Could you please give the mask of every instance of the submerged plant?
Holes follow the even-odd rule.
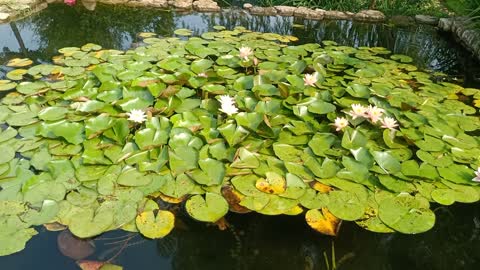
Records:
[[[6,255],[22,250],[26,242],[37,233],[33,226],[55,223],[63,224],[77,237],[88,238],[116,229],[138,232],[149,238],[160,238],[170,234],[176,218],[166,205],[181,204],[193,219],[215,223],[230,211],[242,213],[253,211],[266,215],[305,215],[306,222],[317,231],[336,236],[342,221],[352,221],[369,231],[382,232],[420,233],[431,229],[436,220],[429,203],[449,205],[455,202],[471,203],[480,200],[480,185],[477,181],[480,155],[478,104],[480,99],[480,90],[447,83],[434,84],[429,75],[410,64],[411,57],[394,55],[384,48],[350,48],[327,40],[322,44],[285,45],[297,38],[269,33],[252,32],[240,27],[230,30],[222,30],[188,38],[193,32],[183,28],[174,32],[181,37],[163,38],[144,33],[143,45],[127,51],[109,50],[95,44],[60,49],[52,64],[33,65],[29,59],[12,59],[7,65],[13,68],[0,83],[0,91],[6,91],[0,103],[0,121],[4,128],[0,133],[0,253]]]

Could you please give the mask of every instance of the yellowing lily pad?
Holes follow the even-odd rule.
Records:
[[[175,218],[173,214],[168,211],[159,210],[157,211],[149,211],[140,213],[136,218],[135,222],[140,233],[146,237],[153,239],[160,238],[164,237],[170,233],[174,226],[174,222]]]
[[[264,178],[260,178],[256,181],[256,185],[255,183],[256,188],[263,192],[270,194],[280,194],[286,191],[286,181],[284,177],[274,172],[267,172],[266,175],[266,179]]]
[[[320,233],[332,236],[337,236],[338,232],[342,221],[329,212],[327,208],[321,208],[321,210],[317,209],[308,210],[305,216],[308,225]]]
[[[25,67],[33,64],[33,61],[27,58],[13,58],[15,59],[11,59],[6,65],[6,66],[13,67]]]
[[[6,77],[11,80],[21,80],[23,77],[27,72],[27,70],[25,69],[16,69],[11,71],[6,74]]]

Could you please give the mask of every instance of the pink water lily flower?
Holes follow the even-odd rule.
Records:
[[[351,111],[346,114],[348,114],[353,117],[351,118],[354,119],[355,119],[359,117],[368,117],[367,113],[368,109],[368,108],[360,104],[353,104],[351,105],[352,109]]]
[[[349,123],[347,119],[343,117],[337,117],[334,121],[333,126],[334,126],[336,127],[336,131],[340,131],[341,130],[349,125]]]
[[[311,74],[305,74],[303,79],[305,87],[306,86],[315,86],[315,84],[317,81],[317,74],[315,73]]]
[[[64,4],[71,6],[75,5],[76,4],[76,0],[64,0]]]
[[[246,61],[247,61],[249,56],[253,54],[253,50],[249,47],[241,47],[239,50],[239,57],[245,60]]]
[[[396,128],[394,127],[398,127],[398,123],[397,122],[394,118],[390,117],[384,117],[384,118],[380,120],[382,125],[380,126],[383,128],[390,129],[392,130]]]
[[[480,166],[475,173],[476,177],[475,177],[471,180],[475,182],[480,182]]]
[[[378,121],[385,111],[384,109],[376,107],[376,106],[369,105],[366,112],[368,117],[369,117],[371,122],[374,123],[378,122]]]

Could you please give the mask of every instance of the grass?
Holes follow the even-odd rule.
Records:
[[[473,29],[480,29],[480,0],[445,0],[445,6],[452,11],[458,16],[466,16],[470,18],[469,27]]]
[[[253,2],[256,4],[263,6],[285,5],[298,6],[303,6],[313,8],[319,8],[327,10],[333,10],[357,12],[361,10],[373,8],[379,10],[388,15],[409,15],[424,14],[440,16],[444,16],[446,13],[439,0],[258,0]],[[471,1],[480,1],[480,0],[468,0]],[[453,2],[458,0],[449,0]]]

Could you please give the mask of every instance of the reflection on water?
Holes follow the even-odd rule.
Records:
[[[311,21],[286,17],[271,17],[251,16],[238,12],[226,12],[218,14],[196,14],[184,15],[153,10],[139,10],[100,6],[93,12],[88,12],[79,7],[73,8],[58,4],[37,15],[15,23],[0,25],[0,64],[13,57],[28,57],[40,62],[48,61],[61,47],[82,45],[89,42],[97,43],[107,48],[128,49],[136,40],[136,33],[146,31],[155,32],[164,36],[172,36],[175,28],[190,28],[197,34],[211,30],[214,25],[223,25],[229,28],[240,25],[252,30],[293,35],[302,38],[301,42],[319,42],[323,40],[333,40],[341,44],[351,46],[384,46],[395,52],[412,56],[418,66],[460,77],[466,76],[467,81],[480,73],[480,68],[464,51],[438,34],[434,28],[427,26],[418,26],[407,28],[393,28],[387,25],[354,23],[347,21]],[[306,270],[327,269],[325,257],[329,260],[331,266],[333,238],[317,234],[308,227],[302,217],[270,217],[251,214],[247,215],[231,215],[226,218],[232,225],[224,232],[213,226],[195,222],[188,218],[183,219],[184,226],[175,229],[172,234],[161,240],[143,240],[138,236],[126,245],[124,251],[113,261],[129,269],[174,269],[178,270],[201,269],[213,270],[220,269],[295,269]],[[424,234],[412,236],[397,234],[374,234],[358,228],[352,223],[344,223],[339,237],[334,240],[334,248],[338,269],[383,270],[419,269],[424,270],[480,269],[480,204],[437,208],[437,224],[434,229]],[[16,270],[43,269],[78,269],[73,260],[61,255],[56,246],[58,233],[44,232],[33,238],[22,253],[0,258],[1,269]],[[97,260],[107,260],[121,248],[123,244],[104,240],[95,240],[97,251],[88,259]],[[111,232],[101,238],[117,237],[121,232]]]
[[[171,12],[152,9],[137,9],[99,5],[92,13],[79,5],[74,8],[63,5],[55,5],[37,15],[15,23],[0,25],[0,64],[15,56],[29,57],[40,62],[48,61],[61,47],[82,45],[89,42],[97,43],[106,48],[127,49],[136,41],[136,34],[140,32],[155,32],[164,36],[172,36],[175,28],[190,28],[197,34],[213,30],[213,25],[223,25],[230,29],[236,26],[243,26],[250,30],[293,35],[301,38],[301,42],[320,42],[324,40],[333,40],[342,45],[353,46],[380,46],[388,48],[394,52],[412,56],[415,60],[415,64],[422,68],[442,72],[472,81],[473,76],[480,76],[480,68],[464,50],[438,33],[434,27],[423,25],[401,28],[383,24],[372,24],[347,21],[311,21],[298,18],[273,16],[251,16],[239,10],[210,14],[195,13],[184,15]]]
[[[113,262],[122,265],[126,270],[133,269],[214,270],[218,269],[252,270],[322,270],[327,269],[325,259],[332,267],[332,240],[334,244],[335,258],[338,269],[371,270],[480,270],[480,254],[478,250],[480,243],[480,205],[457,205],[447,208],[440,207],[436,210],[437,224],[431,231],[418,235],[386,234],[374,234],[359,228],[353,223],[343,223],[339,236],[336,239],[316,233],[308,227],[301,216],[296,217],[286,216],[271,217],[252,214],[226,216],[231,225],[229,229],[222,231],[215,226],[195,222],[186,216],[183,220],[184,226],[178,227],[163,240],[144,240],[138,235],[128,243],[127,247]],[[72,270],[78,269],[73,260],[61,255],[56,246],[57,232],[43,232],[33,238],[21,253],[0,258],[1,269],[15,270],[52,269]],[[119,232],[111,232],[94,241],[97,247],[96,253],[88,258],[92,260],[108,260],[122,247],[124,242],[111,239],[123,234]]]

